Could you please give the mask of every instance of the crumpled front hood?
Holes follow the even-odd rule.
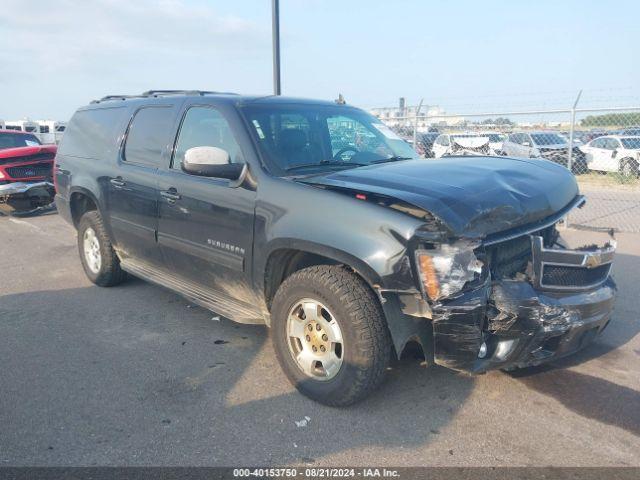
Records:
[[[462,147],[472,149],[481,147],[489,143],[489,137],[452,137],[452,141],[456,144]]]
[[[454,235],[478,238],[536,222],[557,213],[569,204],[578,194],[578,187],[574,177],[565,167],[544,160],[478,156],[430,160],[422,159],[385,163],[320,175],[299,180],[305,183],[330,186],[392,197],[426,210],[440,219]]]

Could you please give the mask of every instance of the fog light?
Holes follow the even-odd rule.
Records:
[[[485,357],[487,353],[487,346],[485,342],[483,342],[480,347],[478,354],[478,358],[485,358]]]
[[[511,339],[509,340],[505,340],[498,342],[497,348],[494,356],[499,360],[505,360],[510,353],[511,353],[517,342],[517,339]]]

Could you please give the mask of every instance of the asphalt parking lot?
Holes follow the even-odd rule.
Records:
[[[587,195],[587,202],[583,208],[574,210],[569,216],[569,223],[577,228],[602,229],[613,228],[617,231],[640,233],[640,189],[637,185],[628,187],[619,185],[613,186],[593,185],[581,183],[580,188],[581,193]]]
[[[619,250],[614,270],[620,290],[614,319],[601,338],[587,350],[550,366],[511,374],[494,372],[474,378],[438,367],[426,369],[410,358],[394,365],[381,389],[365,402],[346,409],[334,409],[318,405],[296,393],[279,370],[265,327],[236,325],[193,305],[171,292],[135,279],[111,290],[94,286],[85,278],[76,253],[75,232],[55,214],[29,218],[0,217],[0,449],[0,465],[285,465],[292,464],[360,466],[470,465],[640,465],[640,327],[637,304],[640,293],[640,235],[618,234]],[[588,241],[589,232],[575,233]],[[309,416],[306,426],[295,424]]]

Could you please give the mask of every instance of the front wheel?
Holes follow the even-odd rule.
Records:
[[[343,267],[322,265],[309,267],[294,273],[284,281],[276,293],[271,310],[272,326],[272,340],[279,363],[292,384],[302,393],[315,401],[332,406],[344,406],[352,404],[366,397],[381,383],[391,355],[391,341],[382,310],[376,296],[360,277]]]
[[[78,225],[78,249],[83,268],[88,278],[94,283],[100,286],[108,287],[117,285],[125,280],[126,274],[120,267],[120,262],[114,250],[99,213],[95,211],[89,211],[82,216]]]

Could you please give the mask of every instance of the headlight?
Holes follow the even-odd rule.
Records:
[[[483,263],[477,259],[473,251],[474,245],[469,244],[459,245],[442,245],[432,250],[416,250],[416,258],[422,290],[431,300],[438,300],[452,295],[462,290],[466,283],[475,279],[477,274],[482,272]]]

